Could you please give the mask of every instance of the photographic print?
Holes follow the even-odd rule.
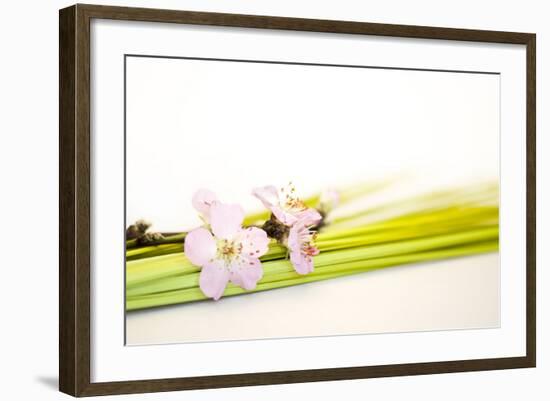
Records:
[[[490,328],[500,326],[499,235],[499,130],[500,74],[488,72],[405,69],[376,66],[295,63],[272,60],[237,60],[138,55],[125,55],[126,345],[137,345]]]
[[[326,381],[534,367],[536,363],[536,127],[536,34],[312,19],[89,5],[79,4],[60,10],[59,199],[59,389],[66,394],[83,396]]]

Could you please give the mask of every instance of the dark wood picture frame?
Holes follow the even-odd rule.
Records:
[[[60,133],[59,200],[60,231],[59,242],[59,387],[62,392],[75,396],[85,396],[275,384],[458,372],[534,367],[536,363],[536,186],[536,133],[535,129],[536,111],[535,58],[536,34],[427,27],[245,15],[86,5],[79,4],[60,10],[59,18],[60,37],[59,114]],[[90,376],[90,154],[90,21],[95,18],[104,19],[288,30],[399,37],[517,44],[526,45],[526,99],[527,182],[526,273],[526,356],[516,357],[357,367],[273,372],[149,380],[91,383]]]

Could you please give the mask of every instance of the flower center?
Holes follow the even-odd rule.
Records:
[[[306,209],[306,205],[304,203],[300,198],[296,196],[296,190],[294,185],[290,182],[288,186],[280,188],[281,196],[281,206],[287,210],[292,211],[301,211]]]
[[[233,260],[238,257],[241,253],[243,247],[241,243],[226,239],[219,239],[217,245],[217,254],[219,259],[223,259],[224,261],[229,262]]]

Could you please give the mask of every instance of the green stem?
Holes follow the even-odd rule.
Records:
[[[362,210],[349,214],[331,219],[328,229],[331,230],[341,229],[360,222],[366,218],[376,221],[381,218],[388,219],[388,214],[396,216],[412,216],[417,214],[430,213],[446,208],[458,207],[456,208],[471,207],[489,202],[497,202],[497,193],[494,188],[490,187],[482,191],[464,191],[454,190],[444,191],[386,203],[385,204]]]
[[[498,235],[498,226],[479,228],[462,232],[394,242],[387,244],[365,246],[365,243],[356,242],[362,246],[356,248],[342,249],[335,251],[323,251],[313,259],[316,268],[338,264],[401,254],[411,253],[440,248],[497,239]],[[174,259],[165,264],[155,264],[153,268],[144,272],[135,270],[127,271],[127,294],[136,295],[151,292],[165,291],[168,287],[197,285],[198,279],[198,273],[199,269],[189,264],[184,265],[182,260]],[[292,265],[286,260],[276,260],[264,263],[264,276],[277,273],[293,271]],[[331,248],[326,243],[325,248]]]
[[[457,257],[494,251],[498,249],[498,241],[489,241],[465,246],[393,256],[378,258],[370,260],[358,260],[331,266],[325,269],[317,268],[314,272],[304,276],[299,276],[295,273],[279,274],[278,280],[270,281],[261,280],[255,289],[248,291],[229,284],[224,293],[224,297],[256,292],[302,284],[360,273],[387,267]],[[179,290],[163,292],[158,294],[147,295],[132,297],[127,297],[126,306],[128,311],[174,304],[193,302],[207,299],[198,286]]]

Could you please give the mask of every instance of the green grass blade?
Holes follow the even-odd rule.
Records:
[[[387,267],[444,259],[489,252],[498,250],[498,241],[492,240],[460,247],[446,248],[393,256],[377,258],[369,260],[357,260],[325,268],[316,268],[315,272],[301,277],[295,273],[278,273],[278,276],[271,276],[270,281],[262,279],[254,290],[248,291],[230,284],[224,293],[224,297],[250,293],[302,284],[366,272]],[[194,287],[148,295],[131,297],[127,298],[126,307],[128,311],[174,304],[193,302],[207,299],[198,287]]]

